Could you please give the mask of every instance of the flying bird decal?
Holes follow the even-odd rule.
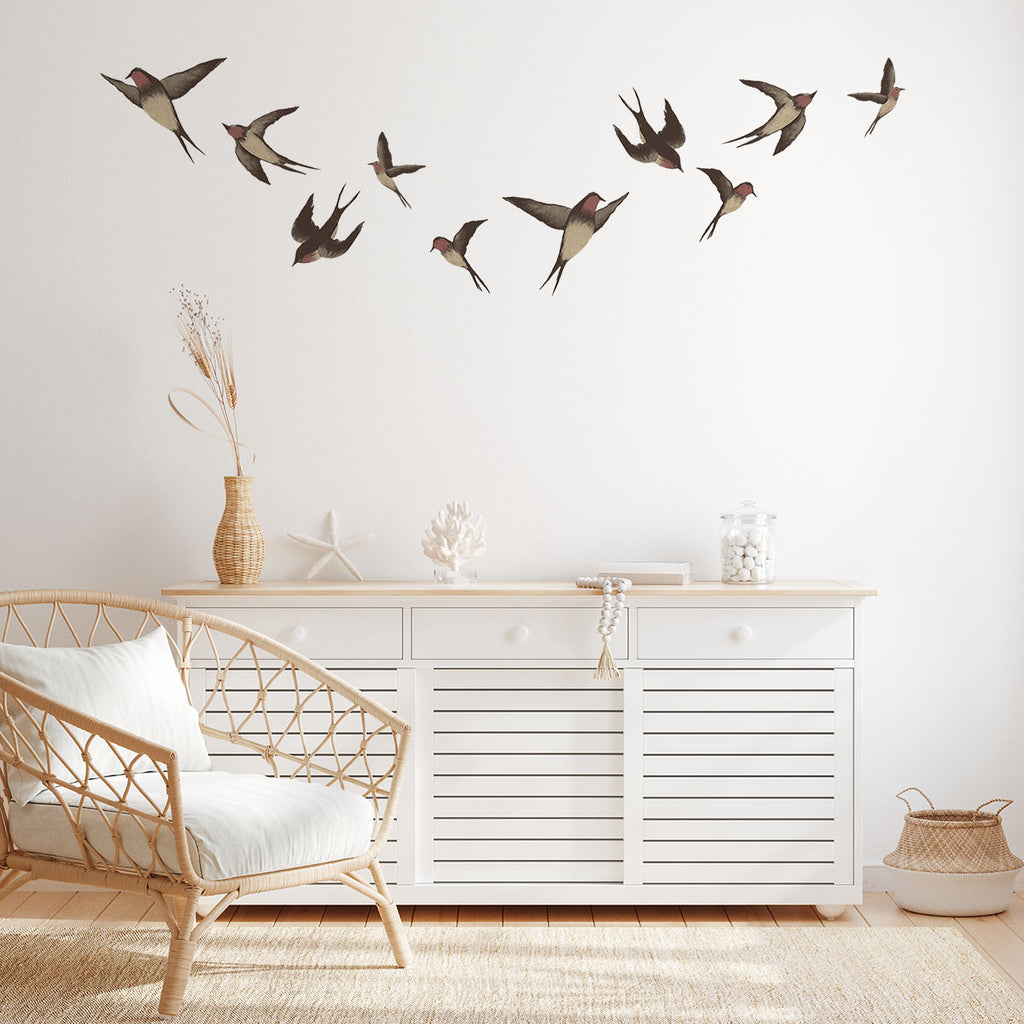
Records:
[[[664,128],[659,132],[655,132],[645,115],[636,88],[633,89],[637,104],[637,110],[632,109],[620,94],[619,99],[635,118],[642,140],[637,144],[631,143],[617,126],[613,125],[615,133],[627,154],[635,160],[644,163],[654,163],[662,168],[682,170],[680,159],[677,150],[685,143],[685,132],[666,98],[664,105]]]
[[[711,238],[721,217],[738,209],[749,195],[756,195],[750,182],[743,182],[734,187],[730,181],[720,170],[712,168],[699,168],[715,185],[719,193],[721,205],[711,222],[707,226],[699,241],[703,241],[705,237]]]
[[[333,236],[342,215],[358,196],[358,192],[343,208],[340,204],[345,185],[338,195],[333,212],[319,228],[313,220],[314,195],[311,195],[293,223],[291,231],[293,240],[299,243],[294,255],[293,266],[300,263],[310,263],[321,258],[331,259],[342,255],[348,251],[358,236],[365,222],[360,222],[354,230],[343,240],[337,240]]]
[[[757,89],[772,98],[776,106],[776,112],[762,125],[743,135],[725,142],[729,143],[747,139],[738,148],[754,143],[777,132],[781,133],[772,155],[777,155],[790,146],[804,128],[805,122],[805,111],[817,92],[792,95],[778,87],[764,82],[752,80],[740,80],[742,84]]]
[[[466,259],[466,250],[473,235],[477,229],[486,220],[478,220],[465,223],[452,240],[439,236],[434,238],[430,251],[438,250],[447,262],[454,266],[466,269],[470,275],[477,289],[489,292],[489,289]]]
[[[895,72],[893,63],[891,59],[887,59],[884,66],[879,92],[862,92],[847,94],[857,100],[874,102],[880,105],[880,109],[865,133],[865,137],[873,132],[880,119],[892,111],[896,105],[903,88],[895,86]]]
[[[265,183],[270,184],[261,162],[269,163],[284,170],[302,174],[298,168],[317,169],[282,156],[265,143],[264,134],[267,128],[281,118],[296,111],[297,106],[275,110],[260,117],[245,126],[239,124],[223,125],[230,137],[235,140],[235,154],[242,166],[255,178]]]
[[[414,172],[423,169],[425,165],[414,165],[410,164],[394,165],[385,133],[381,132],[378,139],[377,150],[377,160],[370,163],[378,180],[384,186],[395,193],[407,209],[412,207],[399,189],[394,178],[400,175]]]
[[[552,294],[556,291],[567,262],[580,252],[626,197],[628,192],[598,210],[597,205],[604,200],[595,192],[591,192],[571,208],[560,205],[543,203],[519,197],[503,197],[510,203],[552,228],[562,232],[558,256],[552,269],[540,287],[544,287],[557,272]]]
[[[185,71],[170,75],[162,80],[135,66],[126,77],[132,79],[132,85],[103,74],[103,78],[121,92],[128,100],[141,109],[160,125],[173,132],[190,160],[195,162],[185,143],[188,143],[202,154],[203,152],[186,133],[178,117],[173,101],[183,96],[226,59],[220,58],[201,63]]]

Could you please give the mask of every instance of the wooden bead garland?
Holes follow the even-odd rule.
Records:
[[[621,674],[616,664],[609,645],[610,639],[614,634],[624,608],[625,594],[633,582],[629,579],[622,577],[578,577],[575,582],[577,587],[584,588],[599,589],[603,591],[602,609],[599,621],[598,631],[603,641],[602,652],[594,675],[596,679],[620,678]]]

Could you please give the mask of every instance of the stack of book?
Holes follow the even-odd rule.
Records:
[[[688,585],[693,583],[692,564],[688,561],[681,562],[601,562],[598,566],[598,575],[625,577],[631,580],[634,585]]]

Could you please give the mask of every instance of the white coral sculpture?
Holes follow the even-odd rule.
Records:
[[[446,505],[431,522],[421,543],[425,555],[436,565],[457,572],[463,562],[480,554],[485,550],[484,529],[479,515],[473,520],[466,502],[455,501]]]

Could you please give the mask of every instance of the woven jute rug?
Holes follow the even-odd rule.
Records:
[[[1024,1024],[1024,1003],[957,931],[949,928],[417,928],[410,934],[416,962],[404,971],[394,967],[381,928],[231,927],[214,928],[203,942],[185,998],[180,1024],[520,1024],[640,1024],[658,1022],[701,1024]],[[51,1024],[153,1021],[163,972],[167,933],[155,928],[24,931],[0,925],[0,1020],[5,1024]]]

